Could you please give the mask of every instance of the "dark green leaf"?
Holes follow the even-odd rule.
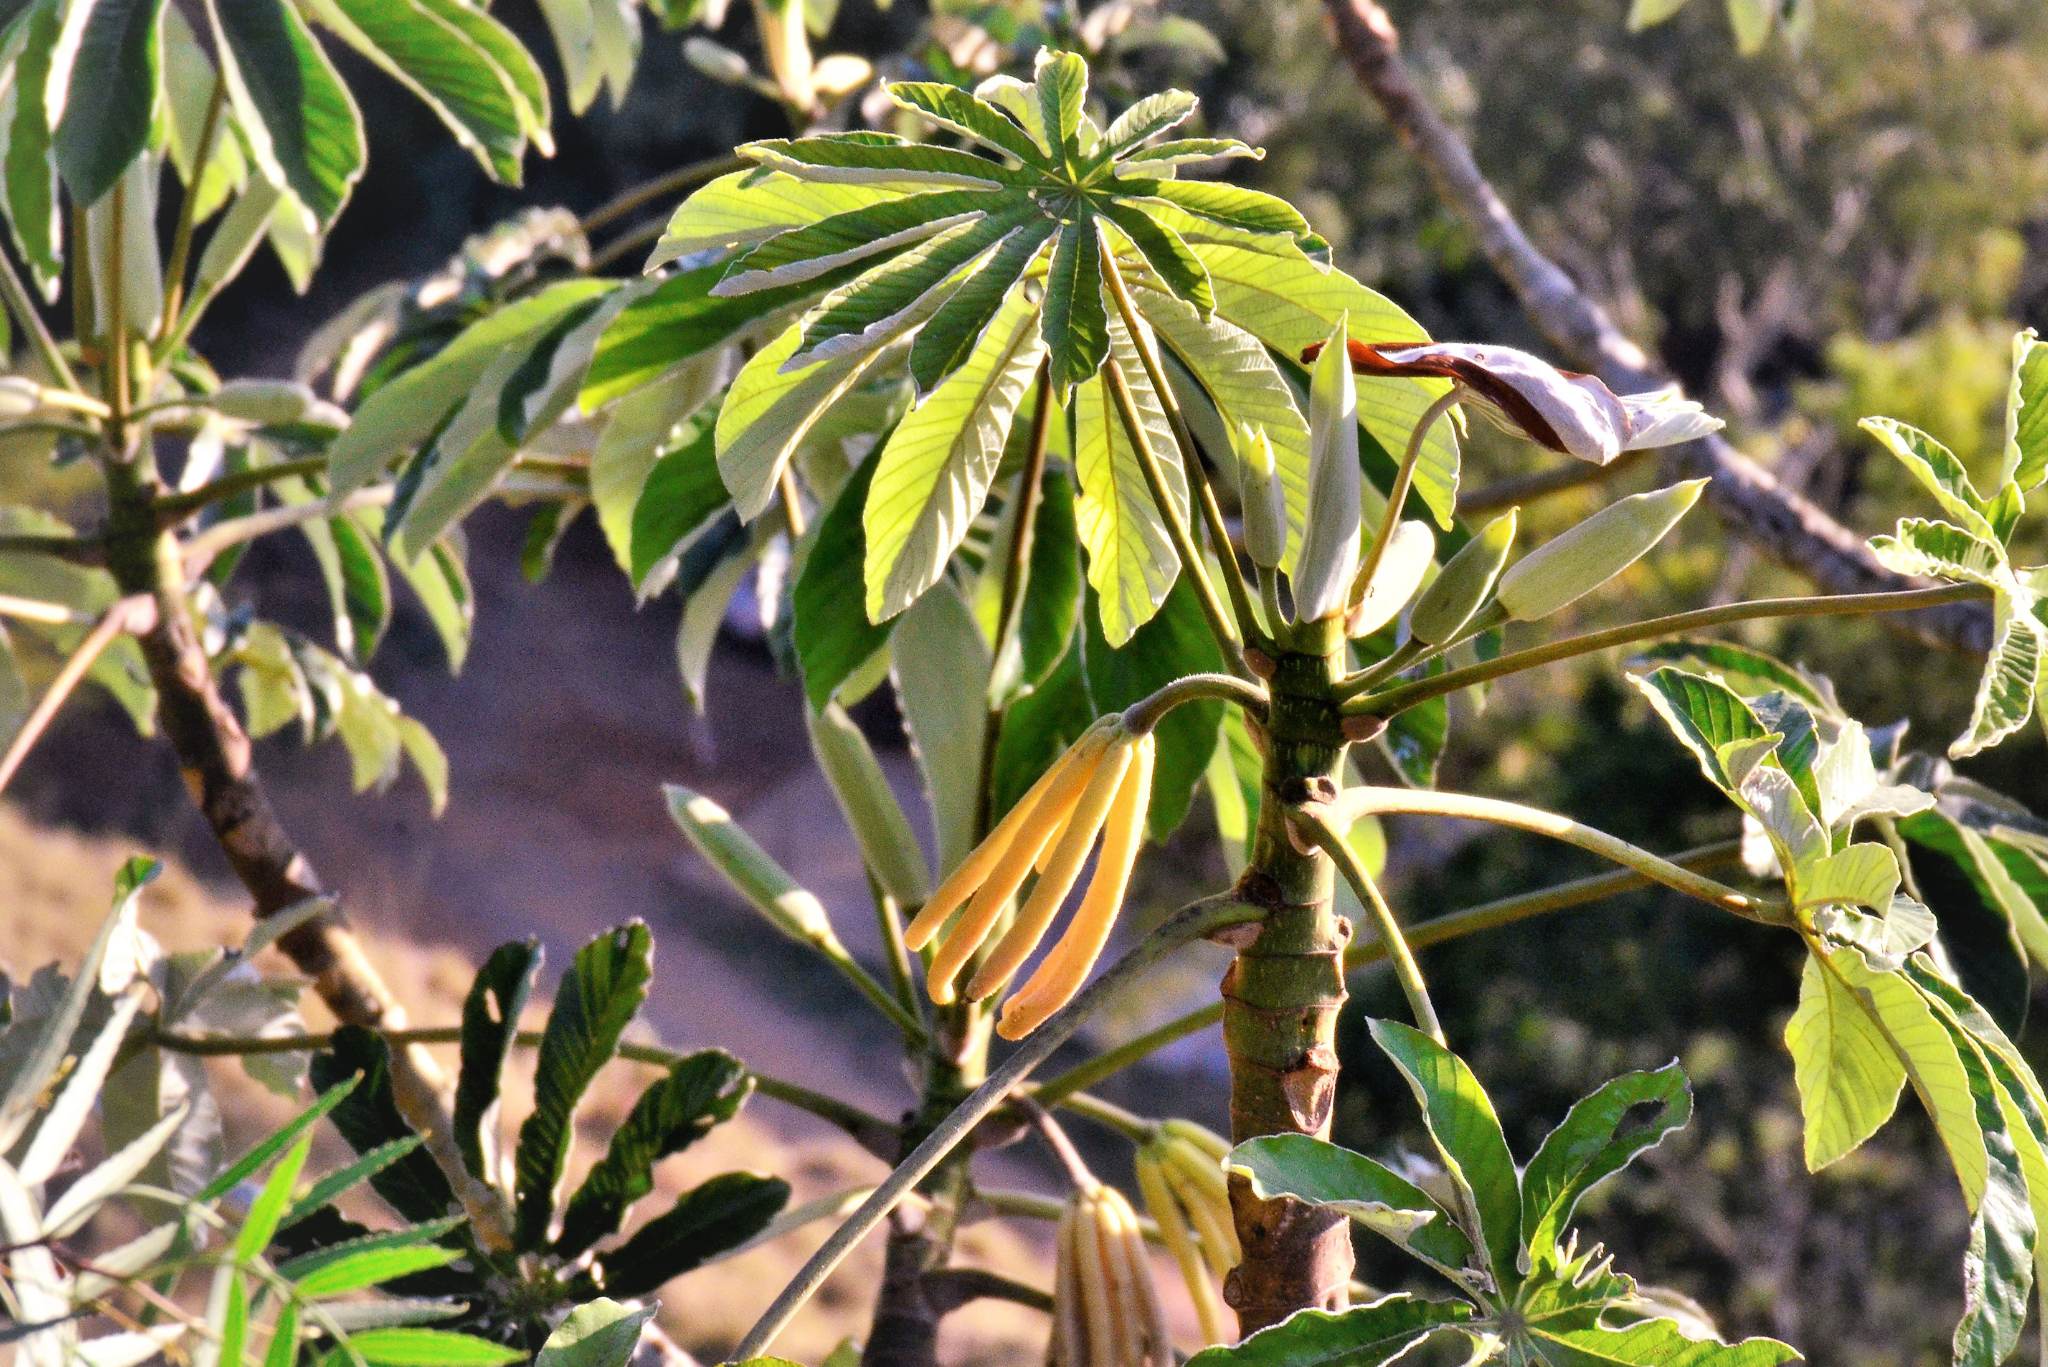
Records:
[[[282,0],[210,0],[208,5],[217,47],[225,54],[222,71],[241,131],[266,178],[290,191],[324,227],[334,221],[363,167],[366,155],[362,126],[352,99],[296,9]]]
[[[1123,709],[1180,676],[1222,669],[1221,658],[1187,577],[1180,576],[1157,613],[1138,629],[1122,649],[1113,649],[1101,633],[1100,614],[1092,606],[1083,613],[1082,659],[1088,691],[1097,715]],[[1156,727],[1155,777],[1147,825],[1154,841],[1164,841],[1185,817],[1217,741],[1224,703],[1205,701],[1176,708]]]
[[[823,709],[841,685],[886,645],[899,617],[875,624],[868,619],[859,587],[848,583],[864,558],[863,514],[878,458],[870,458],[856,469],[841,488],[805,549],[793,590],[793,641],[808,701],[813,709]]]
[[[1675,1062],[1657,1070],[1630,1073],[1609,1081],[1572,1106],[1564,1121],[1546,1137],[1522,1176],[1523,1238],[1534,1259],[1550,1258],[1584,1194],[1688,1121],[1693,1103],[1683,1069]]]
[[[1518,1282],[1517,1262],[1521,1243],[1521,1199],[1516,1168],[1489,1098],[1462,1060],[1414,1028],[1389,1020],[1373,1020],[1370,1027],[1375,1040],[1403,1073],[1423,1110],[1425,1122],[1450,1175],[1470,1196],[1471,1214],[1497,1283],[1506,1289]]]
[[[919,242],[977,216],[1010,206],[1008,197],[988,192],[948,190],[888,200],[836,214],[774,236],[745,252],[726,269],[713,292],[720,297],[743,295],[767,288],[790,286],[815,279],[858,260],[866,270],[879,264],[874,258],[884,253],[899,254]]]
[[[159,90],[161,0],[76,0],[66,8],[56,53],[74,52],[68,68],[51,68],[48,79],[63,92],[49,103],[60,110],[53,146],[63,179],[78,204],[87,206],[101,199],[146,146]]]
[[[998,689],[1010,695],[1038,687],[1066,655],[1081,613],[1084,586],[1077,548],[1073,484],[1064,469],[1048,468],[1043,479],[1024,591],[1019,607],[1011,660],[997,662]]]
[[[605,1292],[627,1298],[649,1295],[669,1280],[701,1265],[706,1259],[744,1243],[762,1230],[786,1204],[791,1188],[782,1180],[743,1173],[728,1173],[714,1177],[681,1196],[670,1210],[644,1226],[623,1244],[600,1259]]]
[[[54,289],[62,273],[63,248],[58,196],[58,178],[46,105],[42,98],[13,99],[13,116],[5,132],[5,161],[0,166],[0,200],[5,200],[5,216],[23,258],[38,283],[47,291]],[[53,52],[59,36],[59,8],[56,0],[39,0],[21,21],[21,48],[14,65],[13,83],[17,91],[41,92],[48,85]]]
[[[1093,217],[1085,213],[1062,227],[1053,249],[1043,305],[1042,334],[1049,350],[1049,377],[1057,395],[1064,399],[1072,386],[1095,375],[1109,354],[1108,322],[1103,300],[1099,232]]]
[[[520,1021],[543,956],[538,940],[531,939],[500,945],[488,958],[467,992],[462,1010],[459,1069],[452,1116],[452,1136],[470,1174],[491,1181],[495,1175],[483,1142],[484,1126],[493,1123],[502,1085],[502,1071],[514,1045]]]
[[[1011,289],[1039,257],[1058,224],[1049,217],[1034,214],[1013,230],[984,264],[976,269],[960,284],[919,331],[911,347],[910,370],[920,392],[928,392],[966,360]]]
[[[1097,717],[1081,667],[1082,650],[1078,637],[1057,663],[1049,676],[1032,692],[1016,699],[1005,711],[998,736],[991,783],[990,811],[1008,812],[1054,760],[1076,740]]]
[[[1160,281],[1178,298],[1194,306],[1203,319],[1207,319],[1214,309],[1215,299],[1207,270],[1177,233],[1149,216],[1136,205],[1104,200],[1099,207],[1100,212],[1128,238]]]
[[[298,1137],[347,1098],[361,1084],[362,1078],[350,1076],[322,1091],[316,1101],[276,1131],[254,1145],[233,1163],[225,1168],[194,1195],[194,1202],[204,1203],[220,1199],[252,1176],[291,1145]]]
[[[717,407],[703,409],[682,426],[674,443],[657,456],[633,510],[630,532],[632,581],[640,592],[647,593],[661,572],[715,515],[732,502],[720,475],[714,454]]]
[[[573,1258],[604,1236],[616,1232],[630,1206],[653,1190],[653,1166],[657,1161],[690,1145],[716,1125],[731,1119],[752,1089],[752,1081],[738,1060],[720,1050],[702,1050],[676,1063],[667,1075],[644,1092],[612,1138],[605,1156],[594,1166],[568,1202],[554,1250],[559,1257]]]
[[[1046,155],[1022,128],[986,101],[961,88],[937,81],[890,82],[886,90],[899,105],[914,109],[944,127],[979,142],[997,152],[1011,155],[1028,164],[1048,165]]]
[[[387,1047],[382,1037],[358,1026],[346,1025],[336,1031],[329,1049],[313,1055],[309,1075],[314,1086],[324,1091],[358,1075],[361,1082],[329,1113],[336,1128],[358,1154],[368,1153],[391,1142],[416,1136],[398,1108],[392,1086]],[[454,1193],[433,1158],[421,1148],[415,1150],[371,1178],[371,1185],[398,1213],[416,1222],[444,1218],[456,1203]]]
[[[516,1241],[521,1249],[534,1249],[546,1239],[558,1183],[566,1166],[576,1106],[600,1067],[614,1055],[622,1032],[639,1009],[652,973],[652,940],[646,925],[637,921],[601,935],[579,951],[559,991],[542,1038],[535,1076],[535,1110],[520,1128],[516,1158]]]
[[[1227,1161],[1232,1170],[1244,1174],[1261,1198],[1281,1195],[1342,1210],[1364,1226],[1393,1241],[1439,1269],[1460,1273],[1473,1262],[1473,1244],[1449,1211],[1419,1187],[1372,1158],[1306,1135],[1278,1135],[1251,1140],[1234,1148]]]

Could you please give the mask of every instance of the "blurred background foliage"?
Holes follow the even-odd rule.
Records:
[[[1808,41],[1738,56],[1717,5],[1692,4],[1668,25],[1629,35],[1622,0],[1396,0],[1388,5],[1429,96],[1470,136],[1484,168],[1535,238],[1730,423],[1736,443],[1866,534],[1913,508],[1900,473],[1853,426],[1873,412],[1921,425],[1976,462],[1999,441],[2011,331],[2048,313],[2048,7],[2035,0],[1822,0]],[[1843,1367],[1945,1361],[1965,1221],[1930,1134],[1914,1115],[1819,1181],[1803,1172],[1790,1065],[1777,1040],[1796,994],[1796,950],[1751,927],[1643,893],[1434,951],[1425,959],[1452,1037],[1481,1074],[1525,1153],[1573,1099],[1615,1072],[1681,1056],[1701,1095],[1695,1123],[1651,1158],[1651,1173],[1603,1191],[1584,1221],[1631,1265],[1664,1268],[1673,1286],[1717,1308],[1728,1332],[1775,1334]],[[1268,148],[1242,178],[1297,202],[1353,272],[1414,311],[1437,336],[1539,345],[1501,284],[1330,51],[1321,8],[1304,0],[1175,0],[1128,57],[1135,84],[1193,84],[1210,127]],[[558,126],[559,155],[530,164],[524,190],[491,185],[408,94],[362,72],[371,169],[333,237],[313,299],[299,299],[267,257],[210,313],[199,340],[224,368],[281,371],[311,325],[372,284],[432,269],[456,241],[529,204],[586,209],[652,174],[786,128],[772,101],[715,83],[683,59],[681,34],[653,34],[628,99]],[[1724,807],[1618,680],[1612,659],[1524,677],[1458,717],[1442,781],[1594,818],[1630,841],[1669,850],[1731,833]],[[1851,711],[1874,725],[1909,716],[1924,741],[1952,735],[1967,712],[1976,666],[1855,622],[1791,625],[1745,637],[1833,675]],[[1388,873],[1410,921],[1594,870],[1549,846],[1408,820],[1393,828]],[[1588,626],[1628,598],[1630,615],[1797,589],[1796,578],[1751,556],[1703,515],[1616,593],[1580,607]],[[924,15],[845,0],[830,45],[872,57],[885,75],[972,70],[981,34],[1032,42],[1036,6],[942,3],[944,41],[904,51]],[[1390,980],[1357,981],[1339,1138],[1363,1149],[1409,1141],[1405,1095],[1355,1017],[1401,1013]],[[2048,757],[2031,731],[1973,771],[2038,808],[2048,805]],[[1185,861],[1152,860],[1144,891],[1162,908],[1209,880],[1217,861],[1191,826]],[[1529,450],[1475,433],[1468,487],[1528,468]],[[1648,469],[1531,510],[1540,527],[1653,479]],[[500,17],[544,51],[534,0],[502,0]],[[605,554],[586,526],[564,546],[565,560]],[[742,20],[716,36],[751,54],[754,35]],[[1394,1274],[1366,1247],[1366,1275]]]

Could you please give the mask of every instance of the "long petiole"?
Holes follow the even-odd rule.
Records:
[[[1327,802],[1306,804],[1303,809],[1341,828],[1367,815],[1430,815],[1485,822],[1542,835],[1577,847],[1673,889],[1750,920],[1777,927],[1791,924],[1783,902],[1748,895],[1607,833],[1552,812],[1507,801],[1466,794],[1431,790],[1361,786],[1347,789]]]
[[[579,223],[579,231],[588,236],[660,198],[695,188],[721,176],[751,168],[755,163],[739,156],[724,156],[689,164],[648,180],[627,190],[585,216]]]
[[[1420,922],[1407,929],[1406,940],[1412,950],[1421,950],[1544,915],[1586,906],[1613,896],[1654,885],[1654,880],[1630,868],[1620,868],[1527,893],[1504,897]],[[1053,1106],[1164,1049],[1219,1022],[1223,1011],[1220,1001],[1197,1008],[1107,1050],[1040,1085],[1034,1093],[1043,1105]],[[1667,862],[1682,868],[1705,869],[1731,862],[1740,856],[1740,841],[1730,839],[1670,855]],[[1346,973],[1384,961],[1388,950],[1380,941],[1357,944],[1345,953]]]
[[[61,707],[103,653],[122,634],[149,630],[155,623],[156,601],[144,594],[118,600],[101,617],[71,653],[0,759],[0,792],[4,790]]]
[[[1619,646],[1686,634],[1692,631],[1749,620],[1826,616],[1846,616],[1919,610],[1990,597],[1989,588],[1965,584],[1919,589],[1831,596],[1766,599],[1682,612],[1560,639],[1354,699],[1342,706],[1346,715],[1389,716],[1425,701],[1514,673]]]
[[[1264,718],[1268,698],[1265,689],[1234,676],[1217,674],[1196,674],[1175,680],[1125,709],[1123,719],[1125,726],[1134,733],[1142,734],[1153,729],[1168,712],[1185,703],[1205,699],[1234,702],[1256,717]]]
[[[1462,390],[1455,386],[1430,404],[1420,417],[1410,438],[1387,495],[1386,505],[1378,531],[1351,586],[1346,601],[1348,607],[1357,605],[1372,582],[1383,560],[1413,483],[1414,473],[1429,433],[1440,419],[1463,398]]]
[[[1156,453],[1152,451],[1127,380],[1118,361],[1113,356],[1104,362],[1104,373],[1120,419],[1133,446],[1149,492],[1167,528],[1208,625],[1233,673],[1249,676],[1242,654],[1242,643],[1208,575],[1189,526],[1169,496]]]
[[[326,457],[308,457],[276,464],[232,472],[198,487],[165,495],[154,502],[158,517],[171,523],[200,511],[212,504],[284,479],[323,474],[327,467]]]
[[[184,298],[186,275],[196,228],[199,196],[224,120],[227,92],[224,75],[217,72],[204,116],[192,163],[193,174],[182,201],[163,275],[165,289],[162,310],[162,329],[167,332],[175,326]]]
[[[1111,251],[1102,255],[1104,279],[1150,383],[1161,404],[1178,447],[1191,496],[1199,510],[1223,575],[1242,639],[1254,641],[1259,622],[1235,550],[1191,432],[1167,378],[1148,328],[1142,323]]]
[[[1340,829],[1311,810],[1290,811],[1289,821],[1331,858],[1373,919],[1379,942],[1385,949],[1418,1027],[1441,1045],[1447,1043],[1424,980],[1404,933],[1378,886]]]

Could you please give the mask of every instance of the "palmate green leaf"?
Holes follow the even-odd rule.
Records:
[[[0,189],[8,225],[24,262],[47,297],[57,289],[63,266],[63,239],[58,191],[59,175],[46,102],[41,96],[49,82],[53,56],[60,34],[60,11],[57,0],[36,0],[16,23],[0,56],[0,66],[12,65],[11,79],[0,84]]]
[[[612,1137],[606,1152],[569,1199],[553,1250],[558,1257],[574,1258],[601,1238],[617,1231],[630,1206],[653,1190],[653,1164],[689,1146],[715,1126],[732,1118],[751,1091],[754,1082],[737,1059],[720,1050],[701,1050],[678,1061],[665,1076],[645,1090]]]
[[[1098,376],[1076,387],[1071,398],[1074,463],[1079,489],[1077,529],[1088,558],[1088,580],[1097,597],[1101,630],[1111,646],[1121,646],[1158,608],[1178,576],[1178,555],[1105,380]],[[1128,386],[1170,502],[1183,521],[1190,515],[1188,490],[1166,414],[1119,319],[1108,324],[1115,357]]]
[[[1522,1237],[1533,1260],[1551,1257],[1582,1196],[1689,1121],[1692,1108],[1691,1092],[1683,1071],[1675,1061],[1657,1070],[1634,1072],[1612,1079],[1572,1106],[1565,1119],[1545,1138],[1522,1175]]]
[[[488,957],[465,996],[461,1021],[459,1068],[450,1133],[469,1173],[483,1180],[496,1180],[496,1119],[504,1066],[516,1039],[519,1023],[543,958],[537,939],[502,944]]]
[[[746,1242],[760,1232],[786,1204],[791,1188],[780,1179],[735,1172],[713,1177],[681,1196],[670,1210],[640,1228],[628,1240],[600,1257],[604,1287],[614,1295],[633,1298],[651,1294],[667,1281],[697,1267],[710,1258]]]
[[[1101,214],[1136,252],[1146,268],[1176,297],[1192,305],[1201,319],[1207,321],[1214,309],[1214,294],[1206,269],[1176,232],[1154,219],[1137,206],[1112,200],[1103,202]]]
[[[513,185],[520,182],[532,116],[511,77],[470,32],[483,25],[498,28],[503,40],[494,45],[502,53],[518,41],[480,9],[459,20],[452,15],[464,7],[450,4],[445,12],[425,0],[315,0],[310,9],[319,22],[425,102],[493,178]]]
[[[1220,182],[1119,178],[1117,187],[1123,194],[1149,199],[1161,199],[1186,212],[1244,232],[1298,237],[1309,233],[1308,223],[1292,205],[1277,197],[1243,187]]]
[[[982,508],[1025,395],[1046,354],[1023,283],[1015,287],[966,360],[900,422],[878,456],[864,508],[866,609],[871,621],[881,622],[900,613],[935,583]]]
[[[605,415],[604,425],[591,456],[590,491],[598,522],[619,568],[631,575],[633,563],[632,528],[634,515],[652,470],[661,454],[675,445],[686,421],[710,398],[719,378],[720,359],[715,353],[686,361],[613,403]]]
[[[1014,205],[1014,201],[998,192],[945,190],[887,199],[861,206],[773,236],[736,258],[711,292],[719,297],[734,296],[806,281],[855,262],[866,262],[883,253],[896,254],[940,233]]]
[[[1804,1121],[1804,1154],[1809,1171],[1820,1171],[1858,1147],[1892,1116],[1907,1075],[1877,1021],[1857,1000],[1851,988],[1817,956],[1809,955],[1803,975],[1798,1008],[1785,1029],[1785,1043],[1792,1056]]]
[[[1066,653],[1080,619],[1085,592],[1077,547],[1074,485],[1064,469],[1048,467],[1041,482],[1033,536],[1015,628],[1005,656],[996,662],[991,681],[990,702],[1009,701],[1045,682]]]
[[[1473,1264],[1474,1245],[1451,1213],[1419,1187],[1370,1157],[1306,1135],[1277,1135],[1251,1140],[1236,1146],[1226,1160],[1232,1172],[1243,1174],[1260,1200],[1284,1196],[1340,1211],[1442,1271],[1461,1272]]]
[[[1049,380],[1063,402],[1075,385],[1094,376],[1110,353],[1109,322],[1102,295],[1100,235],[1092,216],[1086,211],[1062,226],[1055,240],[1046,280],[1040,324],[1049,356]]]
[[[778,172],[757,168],[722,176],[692,194],[674,212],[645,269],[651,272],[667,264],[709,254],[721,254],[758,243],[785,231],[901,198],[903,191],[894,188],[813,181]]]
[[[577,402],[590,413],[645,386],[663,381],[680,367],[707,356],[745,332],[846,279],[858,266],[839,269],[815,280],[729,298],[710,294],[726,267],[716,262],[671,276],[652,291],[633,300],[604,331],[591,358]]]
[[[1731,746],[1759,743],[1772,737],[1746,700],[1720,681],[1667,665],[1646,673],[1632,673],[1629,678],[1676,737],[1692,752],[1707,780],[1734,797],[1738,780],[1723,757]]]
[[[971,139],[1000,154],[1008,154],[1029,165],[1050,166],[1046,153],[1020,126],[977,95],[943,82],[914,81],[889,83],[886,93],[899,105],[913,109],[940,126]]]
[[[1853,845],[1790,872],[1795,906],[1807,908],[1828,903],[1845,903],[1865,907],[1881,913],[1889,909],[1902,877],[1896,854],[1886,845],[1868,842]]]
[[[774,498],[780,477],[797,448],[828,408],[856,385],[878,358],[874,344],[862,351],[834,355],[787,368],[802,343],[802,328],[794,324],[757,352],[736,377],[720,409],[715,428],[716,456],[719,471],[742,519],[751,521],[766,510]]]
[[[579,951],[559,990],[542,1037],[535,1074],[535,1110],[520,1128],[515,1158],[517,1243],[522,1250],[538,1247],[547,1237],[557,1186],[566,1167],[576,1107],[601,1066],[615,1054],[622,1033],[640,1007],[652,975],[652,938],[645,924],[635,921],[597,937]]]
[[[1307,1367],[1311,1364],[1342,1364],[1346,1367],[1377,1367],[1403,1356],[1420,1341],[1441,1330],[1453,1329],[1473,1317],[1473,1306],[1460,1300],[1430,1301],[1399,1293],[1340,1312],[1304,1310],[1236,1345],[1208,1348],[1189,1360],[1189,1367]]]
[[[292,193],[313,215],[322,230],[333,222],[364,167],[366,148],[360,117],[351,96],[296,9],[280,0],[209,0],[208,13],[230,100],[250,152],[268,180]]]
[[[1468,1218],[1497,1284],[1508,1289],[1519,1281],[1517,1266],[1522,1240],[1520,1187],[1516,1168],[1489,1098],[1464,1062],[1416,1029],[1390,1020],[1375,1020],[1370,1024],[1374,1039],[1403,1074],[1422,1109],[1426,1125],[1446,1167],[1470,1204]]]
[[[1764,1338],[1752,1338],[1733,1345],[1686,1338],[1672,1321],[1657,1319],[1618,1328],[1555,1329],[1539,1326],[1529,1331],[1530,1345],[1540,1361],[1554,1367],[1769,1367],[1800,1359],[1800,1353],[1784,1343]]]
[[[305,1299],[316,1300],[366,1289],[413,1274],[446,1266],[461,1255],[460,1250],[432,1244],[417,1244],[404,1247],[364,1249],[344,1254],[296,1276],[294,1289]]]
[[[1144,171],[1176,167],[1183,164],[1226,158],[1242,157],[1254,160],[1264,160],[1264,150],[1250,146],[1236,139],[1196,137],[1171,140],[1134,151],[1124,158],[1125,164]]]
[[[403,1159],[425,1141],[417,1135],[378,1146],[345,1166],[323,1175],[294,1200],[279,1223],[278,1229],[287,1229],[331,1206],[333,1202],[384,1169]]]
[[[1950,518],[1970,533],[1994,544],[2002,544],[2011,527],[1994,523],[1992,506],[1978,493],[1961,461],[1944,445],[1921,430],[1889,418],[1865,418],[1858,426],[1878,440],[1937,501]]]
[[[972,269],[1031,218],[1042,217],[1033,206],[1013,206],[951,226],[872,268],[826,295],[800,322],[803,340],[792,364],[839,355],[864,353],[899,334],[907,324],[929,315],[942,300],[941,288]]]
[[[1039,128],[1056,157],[1062,159],[1069,168],[1075,167],[1082,152],[1079,139],[1084,122],[1089,75],[1087,63],[1077,54],[1041,49],[1034,62],[1034,82],[1037,88],[1039,111]]]
[[[2006,408],[2005,437],[1998,483],[2015,485],[2022,494],[2033,493],[2048,477],[2048,345],[2044,345],[2032,328],[2016,334],[2013,344],[2013,372]]]
[[[1196,109],[1197,101],[1186,92],[1170,90],[1146,96],[1136,101],[1115,118],[1103,134],[1095,155],[1104,164],[1133,153],[1155,163],[1160,159],[1135,152],[1142,144],[1186,121]],[[1204,149],[1208,156],[1225,149],[1228,140],[1202,140],[1210,146]]]
[[[63,9],[62,27],[49,57],[47,107],[56,125],[53,142],[58,168],[77,205],[91,205],[106,195],[147,144],[161,77],[161,19],[163,0],[77,0]]]
[[[885,133],[857,132],[758,141],[742,145],[735,151],[769,169],[828,183],[888,186],[904,190],[933,185],[973,189],[994,189],[1031,184],[1036,178],[969,152],[910,143]]]
[[[1012,231],[982,265],[970,272],[918,332],[910,354],[910,370],[920,392],[928,393],[973,353],[1014,287],[1036,266],[1059,224],[1049,217],[1033,214]]]
[[[2048,964],[2048,912],[2043,900],[2048,894],[2048,879],[2043,878],[2039,863],[2029,853],[1974,829],[1944,811],[1912,816],[1899,823],[1899,833],[1913,843],[1943,855],[1963,873],[1985,906],[1996,911],[2038,963]]]

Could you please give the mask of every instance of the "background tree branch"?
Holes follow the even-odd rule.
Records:
[[[1621,392],[1655,389],[1672,383],[1671,374],[1615,325],[1603,308],[1531,241],[1512,211],[1481,170],[1468,144],[1425,99],[1401,54],[1398,30],[1377,0],[1325,0],[1336,48],[1430,179],[1447,208],[1472,232],[1480,250],[1512,289],[1532,324],[1553,347]],[[1725,525],[1777,562],[1797,571],[1832,593],[1891,591],[1911,585],[1877,564],[1862,538],[1717,435],[1673,449],[1666,458],[1685,477],[1711,476],[1705,499]],[[1930,644],[1976,652],[1989,649],[1991,614],[1983,603],[1965,603],[1887,619],[1892,626]]]

